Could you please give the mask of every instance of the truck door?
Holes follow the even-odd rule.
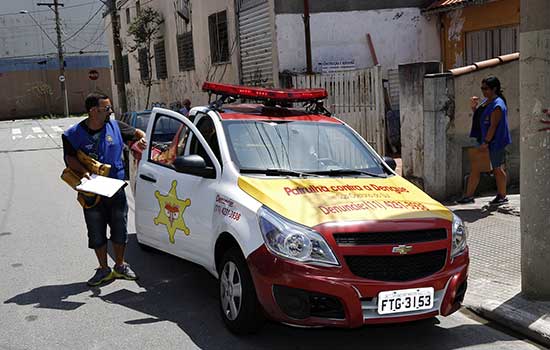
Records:
[[[205,229],[192,217],[202,210],[207,210],[205,199],[219,181],[221,174],[221,167],[213,152],[200,132],[189,119],[176,112],[154,107],[148,127],[148,146],[142,157],[136,177],[135,210],[137,238],[139,242],[195,262],[200,263],[197,240]],[[196,167],[199,155],[193,154],[185,154],[187,140],[196,139],[206,152],[201,157],[206,165],[197,171]]]

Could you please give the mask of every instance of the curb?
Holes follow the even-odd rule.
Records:
[[[463,305],[467,308],[477,314],[500,325],[513,330],[545,346],[550,348],[550,315],[536,315],[521,309],[492,300],[485,300],[478,305]]]

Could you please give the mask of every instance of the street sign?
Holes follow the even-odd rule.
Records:
[[[88,76],[90,80],[97,80],[99,76],[99,72],[96,70],[90,70]]]
[[[65,80],[65,79],[64,75],[60,75],[58,79],[59,79],[60,82],[64,82]]]

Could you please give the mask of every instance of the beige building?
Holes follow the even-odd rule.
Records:
[[[147,74],[146,65],[139,60],[140,53],[127,51],[133,41],[128,36],[128,27],[143,7],[153,7],[164,16],[160,37],[150,52],[155,56],[151,67],[154,81],[150,101],[156,105],[174,107],[185,98],[190,98],[193,105],[207,103],[208,96],[201,91],[202,83],[207,80],[237,84],[272,86],[287,85],[289,75],[302,74],[306,68],[303,0],[118,0],[117,4],[121,25],[120,32],[123,43],[124,69],[129,111],[146,108],[147,89],[140,82],[140,74]],[[313,72],[325,72],[369,68],[379,63],[386,78],[396,73],[400,63],[440,60],[439,34],[438,21],[421,13],[425,0],[393,0],[377,1],[349,0],[344,3],[331,0],[310,1],[311,48]],[[367,33],[371,37],[377,59],[369,48]],[[109,29],[110,58],[114,57]]]
[[[135,19],[142,6],[148,6],[156,9],[164,19],[160,29],[160,37],[150,50],[154,57],[152,64],[153,85],[151,89],[150,104],[170,107],[186,98],[191,99],[193,105],[207,102],[207,96],[201,89],[203,82],[208,80],[232,83],[239,83],[235,24],[234,16],[228,15],[235,12],[233,0],[217,1],[193,1],[177,0],[173,1],[159,0],[145,1],[128,0],[117,2],[121,26],[120,31],[123,48],[124,72],[128,105],[128,110],[141,110],[146,108],[147,87],[141,83],[141,74],[147,75],[147,66],[140,51],[129,52],[129,47],[134,44],[127,33],[131,22]],[[212,58],[209,37],[209,22],[218,45],[219,51]],[[110,57],[114,57],[112,44],[109,51]],[[112,32],[108,32],[109,42],[112,43]],[[114,86],[113,93],[117,94]]]

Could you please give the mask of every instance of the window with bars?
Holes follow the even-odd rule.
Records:
[[[122,58],[123,77],[123,80],[125,84],[130,83],[130,79],[129,62],[128,55],[123,55]]]
[[[131,19],[130,8],[126,8],[125,12],[126,16],[126,24],[130,25],[129,24],[131,23]]]
[[[148,50],[145,48],[143,48],[138,50],[138,59],[139,65],[140,77],[142,81],[147,81],[149,78],[149,67],[148,54]]]
[[[167,66],[165,50],[165,45],[164,40],[154,43],[154,55],[155,59],[156,77],[158,79],[166,79],[168,75],[167,72]]]
[[[227,18],[226,11],[222,11],[211,15],[208,17],[209,33],[210,43],[211,59],[212,63],[223,63],[229,61],[229,46],[228,41]]]
[[[195,69],[193,40],[192,31],[177,35],[177,44],[178,54],[179,70],[183,71]]]
[[[518,26],[512,27],[505,27],[487,30],[484,30],[466,33],[466,37],[465,60],[467,65],[473,64],[473,63],[497,57],[503,55],[517,52],[519,48],[518,32],[519,30]]]

